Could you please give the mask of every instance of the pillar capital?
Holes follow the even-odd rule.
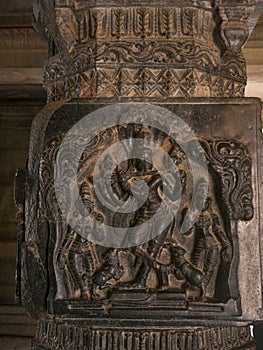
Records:
[[[121,98],[140,97],[144,98],[243,97],[246,83],[246,64],[242,52],[242,48],[249,37],[249,20],[255,5],[252,1],[240,1],[238,5],[232,1],[171,1],[167,0],[155,1],[111,1],[106,4],[103,0],[85,1],[57,0],[54,6],[45,0],[35,0],[34,10],[37,29],[48,37],[50,56],[45,66],[44,84],[48,93],[49,101],[71,98]]]

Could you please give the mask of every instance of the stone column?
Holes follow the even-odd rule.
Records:
[[[48,94],[48,104],[33,122],[28,166],[17,177],[17,204],[23,225],[20,225],[21,289],[22,302],[38,321],[38,330],[31,349],[133,350],[256,349],[248,327],[252,322],[262,320],[262,256],[260,228],[261,195],[259,189],[262,175],[258,166],[261,153],[260,100],[243,98],[246,81],[246,64],[241,50],[249,35],[248,23],[254,8],[253,1],[216,1],[146,0],[140,1],[56,0],[54,4],[47,0],[35,0],[34,12],[37,30],[48,39],[49,59],[45,66],[44,84]]]

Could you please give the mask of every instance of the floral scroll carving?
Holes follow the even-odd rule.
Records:
[[[41,13],[48,8],[44,0],[38,0],[36,4],[36,20],[42,30],[46,32],[52,49],[50,58],[46,65],[44,83],[48,93],[49,101],[64,99],[71,97],[99,98],[140,97],[154,98],[181,97],[243,97],[246,83],[246,71],[245,62],[241,49],[248,37],[247,20],[253,8],[253,4],[242,5],[239,10],[217,2],[213,4],[206,1],[187,3],[178,1],[174,4],[154,4],[147,1],[140,5],[105,7],[98,2],[90,5],[76,2],[72,5],[49,7],[50,14],[56,17],[56,25],[51,26],[46,16],[44,20]],[[63,56],[56,54],[56,46],[58,52],[64,52]],[[241,27],[237,31],[237,20]],[[235,41],[239,34],[239,44]]]

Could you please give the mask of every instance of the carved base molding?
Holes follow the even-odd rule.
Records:
[[[200,328],[181,328],[183,327],[165,329],[148,327],[130,327],[126,330],[119,327],[96,327],[65,323],[55,323],[46,319],[45,321],[39,321],[36,338],[32,343],[32,350],[53,350],[57,349],[62,350],[75,350],[79,349],[86,350],[167,350],[207,350],[246,349],[255,350],[254,340],[251,336],[249,327],[234,327]]]

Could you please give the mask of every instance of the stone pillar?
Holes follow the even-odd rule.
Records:
[[[241,49],[249,36],[248,23],[255,4],[250,1],[241,1],[238,6],[230,1],[147,1],[143,1],[57,0],[52,4],[47,0],[36,0],[34,8],[37,30],[47,38],[49,45],[49,59],[46,63],[44,80],[49,102],[33,123],[28,166],[17,175],[17,204],[19,209],[21,246],[21,297],[24,305],[38,321],[38,330],[31,349],[133,350],[256,349],[248,324],[262,320],[262,253],[260,229],[260,211],[262,199],[259,189],[261,174],[258,164],[261,156],[260,100],[243,98],[246,81],[246,66]]]

